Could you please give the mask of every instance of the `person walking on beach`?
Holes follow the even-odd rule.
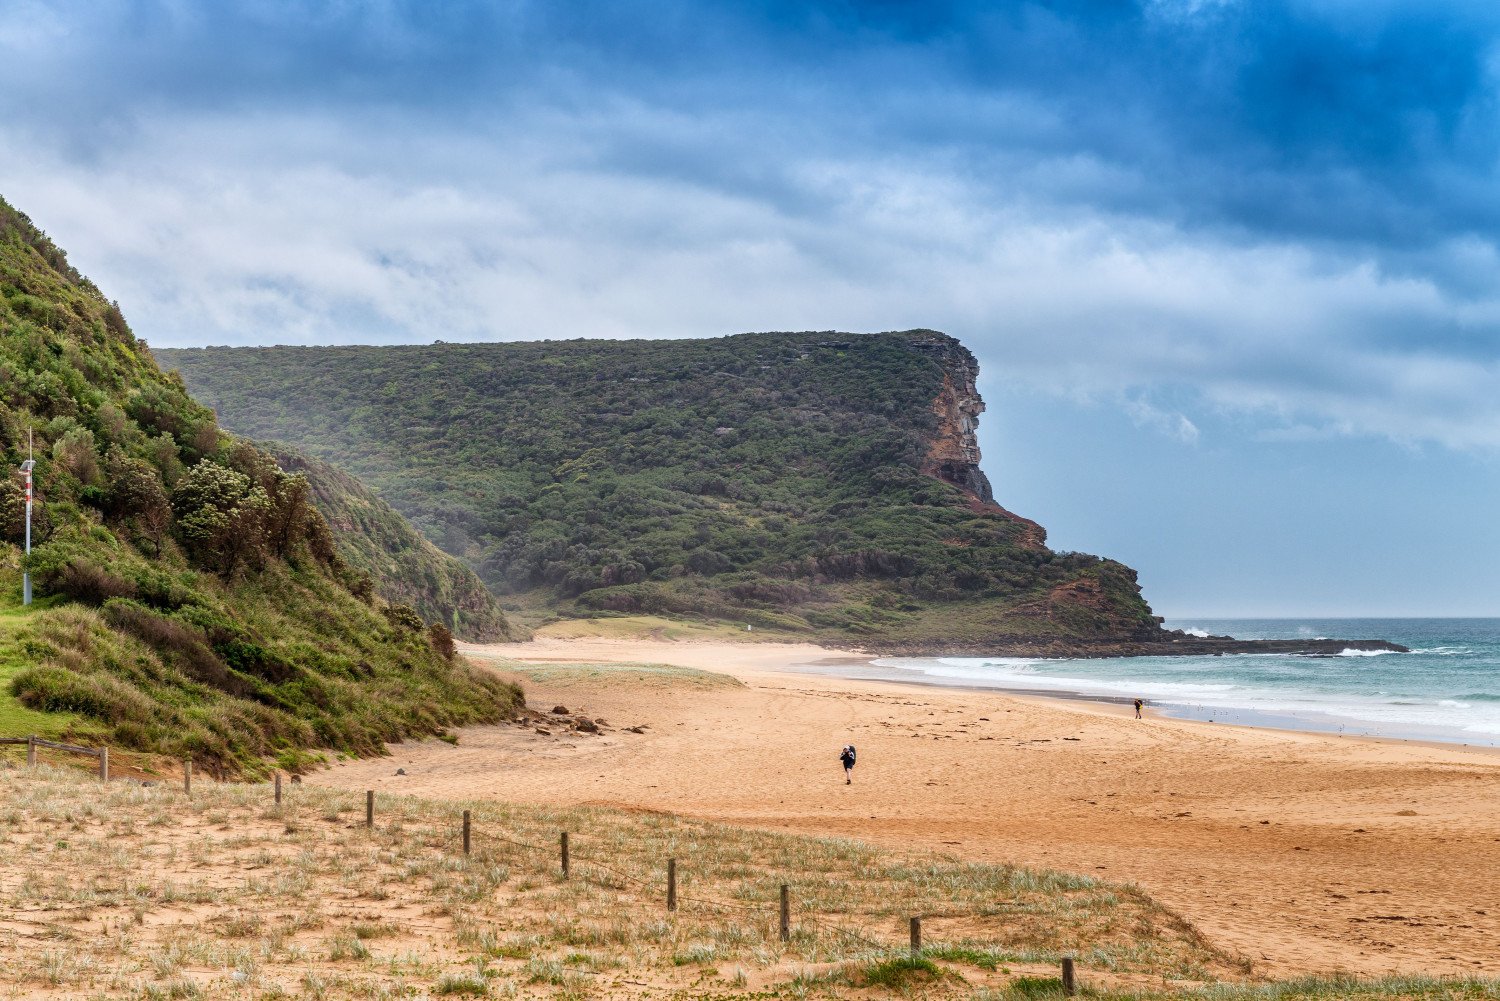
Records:
[[[839,759],[843,766],[846,777],[846,784],[852,784],[852,770],[855,764],[856,756],[855,746],[851,744],[846,744],[839,755]]]
[[[1144,703],[1142,699],[1137,698],[1134,700],[1135,718],[1139,719],[1143,718],[1142,713]]]

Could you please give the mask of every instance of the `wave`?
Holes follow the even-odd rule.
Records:
[[[1336,656],[1343,657],[1375,657],[1388,655],[1398,652],[1390,650],[1365,650],[1346,648],[1338,653]]]
[[[1115,699],[1140,697],[1167,710],[1200,717],[1273,725],[1394,736],[1500,743],[1500,685],[1490,685],[1493,664],[1487,656],[1476,672],[1466,667],[1442,668],[1421,666],[1403,658],[1381,664],[1352,659],[1384,655],[1389,651],[1344,650],[1343,668],[1324,660],[1325,667],[1312,672],[1297,658],[1260,655],[1086,661],[1011,657],[885,658],[872,663],[900,675],[926,676],[934,683],[1073,694]],[[1460,686],[1480,689],[1465,694]]]

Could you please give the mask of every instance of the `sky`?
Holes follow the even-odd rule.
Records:
[[[749,330],[938,328],[961,338],[982,362],[984,464],[1003,504],[1048,526],[1054,547],[1106,554],[1136,566],[1151,604],[1167,616],[1500,615],[1500,5],[1395,0],[1103,0],[1071,2],[467,2],[12,0],[0,6],[0,194],[33,217],[124,310],[138,335],[157,346],[715,336]]]

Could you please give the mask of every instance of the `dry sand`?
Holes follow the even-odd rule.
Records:
[[[464,648],[477,663],[508,657],[529,662],[665,663],[721,672],[742,680],[744,687],[650,679],[526,680],[529,706],[546,711],[558,703],[609,722],[601,736],[509,726],[467,728],[456,747],[435,741],[393,747],[393,758],[346,763],[309,778],[309,782],[436,796],[637,808],[796,832],[848,835],[893,847],[932,848],[977,860],[1031,864],[1134,882],[1193,921],[1212,942],[1253,959],[1257,974],[1353,971],[1500,974],[1500,759],[1482,751],[1152,718],[1138,722],[1117,706],[824,677],[791,670],[833,656],[812,646],[598,639],[541,639],[530,643]],[[860,748],[854,784],[847,787],[835,756],[846,741]]]

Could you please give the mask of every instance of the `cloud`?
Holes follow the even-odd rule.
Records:
[[[1147,428],[1188,445],[1196,445],[1200,436],[1199,428],[1183,414],[1160,409],[1150,402],[1140,399],[1132,399],[1125,402],[1124,409],[1137,426]]]
[[[705,336],[755,329],[943,327],[973,345],[988,370],[1053,390],[1112,401],[1143,425],[1191,443],[1205,413],[1247,414],[1263,435],[1362,434],[1480,449],[1500,447],[1500,264],[1496,228],[1495,14],[1475,5],[1433,14],[1417,3],[1237,3],[1182,0],[1130,5],[655,5],[160,3],[7,7],[0,15],[0,190],[54,233],[154,344],[386,342],[588,336]]]

